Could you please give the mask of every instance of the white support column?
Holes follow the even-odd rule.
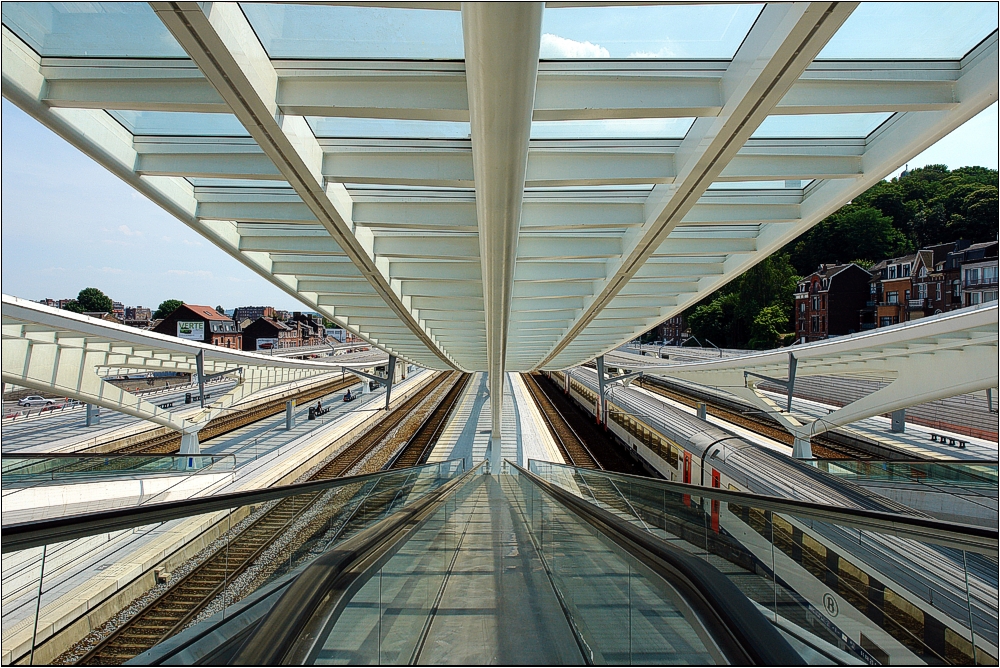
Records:
[[[188,433],[182,433],[182,437],[180,449],[179,453],[183,455],[194,454],[200,454],[200,448],[198,434],[197,432],[190,432]]]
[[[811,442],[809,438],[796,435],[793,442],[793,450],[792,457],[798,459],[812,459]]]
[[[891,412],[891,431],[894,433],[905,433],[905,416],[906,410],[904,408]]]
[[[492,421],[491,442],[496,464],[492,471],[498,472],[507,339],[533,107],[537,77],[543,3],[487,3],[471,2],[462,4],[463,31],[471,129],[486,331],[486,346]]]

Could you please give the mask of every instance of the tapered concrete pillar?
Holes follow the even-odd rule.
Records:
[[[792,457],[799,459],[812,459],[811,443],[809,439],[796,436],[793,443],[793,450]]]
[[[899,409],[891,413],[891,432],[896,433],[905,433],[905,409]]]
[[[197,432],[192,433],[183,433],[182,436],[180,450],[180,454],[200,454],[200,446]]]

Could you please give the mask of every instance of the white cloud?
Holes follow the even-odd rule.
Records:
[[[165,273],[169,275],[180,276],[190,276],[204,278],[212,278],[213,276],[212,271],[202,270],[197,270],[193,271],[185,270],[169,270]]]
[[[181,241],[184,245],[191,246],[201,246],[201,243],[197,241],[191,241],[187,239],[182,239]]]
[[[605,47],[588,42],[581,42],[547,33],[541,36],[540,58],[610,58],[610,53]]]
[[[661,58],[671,58],[678,57],[677,52],[668,46],[664,46],[655,52],[647,51],[637,51],[629,54],[628,58],[652,59]]]
[[[142,236],[142,232],[137,230],[133,230],[126,225],[120,225],[117,229],[119,232],[128,237],[137,236],[137,237]]]

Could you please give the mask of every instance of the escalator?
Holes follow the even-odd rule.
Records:
[[[510,463],[499,476],[483,475],[480,466],[317,558],[294,579],[261,620],[202,658],[201,662],[240,665],[393,663],[397,664],[683,664],[801,665],[804,661],[766,617],[728,578],[714,567],[608,511]]]
[[[90,623],[89,611],[62,630],[54,624],[64,607],[67,579],[104,586],[106,570],[138,549],[212,544],[173,576],[152,565],[134,580],[153,575],[167,587],[145,603],[137,600],[110,636],[97,631],[82,642],[105,663],[145,665],[252,665],[369,663],[554,664],[866,664],[995,665],[997,653],[997,530],[921,517],[831,506],[537,461],[525,469],[507,461],[498,475],[487,475],[485,461],[469,472],[459,460],[396,470],[4,526],[5,650],[18,660],[33,652],[37,663],[57,663],[77,624]],[[197,600],[188,601],[191,586],[201,587]],[[117,604],[119,593],[113,592],[102,606]]]

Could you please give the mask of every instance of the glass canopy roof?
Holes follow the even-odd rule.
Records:
[[[242,10],[270,58],[295,59],[356,58],[463,59],[462,21],[460,12],[402,8],[256,3],[241,3]]]
[[[185,58],[186,54],[147,3],[138,2],[2,2],[2,23],[13,31],[41,56],[60,57]]]
[[[240,3],[4,3],[4,95],[281,289],[387,351],[426,367],[495,371],[498,358],[511,370],[562,368],[588,360],[682,311],[797,236],[995,100],[998,86],[996,3],[862,3],[855,8],[839,3],[604,5],[549,7],[533,3],[408,5]]]

